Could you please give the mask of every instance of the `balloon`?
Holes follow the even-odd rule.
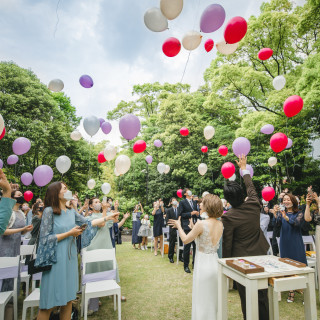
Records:
[[[184,196],[182,194],[183,190],[182,189],[178,189],[177,191],[177,195],[180,199],[181,198]]]
[[[33,197],[33,193],[31,191],[27,191],[25,192],[24,193],[24,198],[26,202],[27,202],[31,201]]]
[[[226,14],[224,8],[219,4],[212,4],[207,7],[206,8],[202,14],[200,21],[200,30],[205,33],[210,33],[215,31],[219,29],[223,24],[225,20]]]
[[[87,185],[90,190],[91,190],[95,187],[96,183],[94,179],[91,179],[87,181]]]
[[[208,168],[206,164],[205,163],[201,163],[200,165],[199,163],[198,170],[199,174],[203,176],[204,175],[206,174]]]
[[[303,100],[300,96],[296,95],[295,95],[288,97],[285,101],[283,107],[284,112],[287,117],[292,117],[296,115],[302,110],[303,106]]]
[[[211,193],[208,192],[206,191],[202,193],[202,198],[203,198],[207,195]]]
[[[13,152],[18,155],[22,155],[26,153],[30,150],[31,146],[31,143],[29,139],[22,137],[15,139],[12,145]]]
[[[145,151],[146,147],[146,142],[143,140],[139,140],[135,142],[133,146],[133,151],[136,153],[143,153],[141,152]]]
[[[235,181],[236,180],[236,176],[234,173],[233,176],[229,178],[229,181]]]
[[[242,40],[242,38],[246,35],[247,29],[247,23],[245,19],[239,16],[238,16],[229,20],[225,28],[224,33],[224,38],[227,43],[232,44],[236,43]]]
[[[121,174],[119,174],[116,168],[114,168],[114,173],[117,177]]]
[[[5,135],[6,131],[5,126],[0,136],[0,140],[2,140]]]
[[[286,148],[284,149],[288,149],[291,148],[293,143],[292,140],[293,139],[288,138],[288,142]]]
[[[166,166],[164,163],[160,162],[159,164],[158,162],[157,169],[160,174],[163,174],[165,172]]]
[[[270,140],[270,145],[273,151],[277,153],[278,153],[284,150],[286,147],[288,143],[288,139],[286,135],[280,132],[273,135]]]
[[[106,146],[104,150],[104,156],[107,161],[110,161],[114,159],[116,155],[117,151],[117,149],[113,146],[109,144],[109,145]]]
[[[188,32],[184,35],[184,36],[182,40],[182,44],[185,49],[190,51],[196,49],[200,44],[202,39],[202,35],[198,32],[193,30]]]
[[[147,155],[145,159],[148,164],[151,164],[153,160],[152,156],[151,155]]]
[[[83,125],[84,128],[87,134],[92,137],[93,136],[97,133],[100,127],[100,122],[98,118],[92,115],[92,116],[84,118]]]
[[[31,173],[27,172],[26,172],[22,174],[21,177],[21,181],[25,186],[29,186],[32,182],[33,181],[33,177]]]
[[[177,55],[180,51],[181,49],[181,45],[180,41],[176,38],[172,37],[169,38],[164,41],[162,48],[164,54],[169,57],[173,57]]]
[[[254,171],[251,165],[247,164],[246,166],[246,170],[249,170],[251,178],[253,177],[254,173]],[[241,177],[243,177],[243,170],[241,169],[239,170]]]
[[[103,193],[103,194],[107,195],[111,190],[111,185],[108,183],[103,183],[101,187],[101,189]]]
[[[35,184],[39,187],[42,187],[46,185],[52,180],[53,176],[53,171],[51,167],[47,165],[39,165],[34,171],[33,176]]]
[[[271,157],[268,159],[268,163],[270,167],[272,167],[277,164],[277,158],[275,157]]]
[[[7,159],[7,164],[9,165],[13,165],[17,163],[19,159],[17,155],[10,155]]]
[[[183,8],[183,0],[161,0],[160,3],[160,8],[162,13],[168,20],[172,20],[179,16]]]
[[[227,162],[223,164],[221,168],[221,172],[225,179],[228,179],[234,175],[235,171],[235,167],[232,162]]]
[[[4,120],[1,114],[0,115],[0,132],[2,133],[5,127]]]
[[[48,85],[49,90],[53,91],[54,92],[59,92],[63,90],[64,86],[64,84],[62,80],[58,79],[54,79],[50,81]]]
[[[258,57],[259,59],[265,61],[263,60],[268,60],[272,55],[273,54],[273,50],[269,48],[265,48],[261,49],[258,53]]]
[[[239,43],[237,43],[231,44],[227,43],[224,39],[222,40],[216,44],[216,47],[218,51],[222,54],[227,55],[229,55],[235,52],[237,49],[239,45]]]
[[[208,147],[207,146],[203,146],[202,145],[201,150],[203,153],[207,153],[208,151]]]
[[[154,142],[154,146],[159,148],[160,147],[162,146],[162,142],[158,139],[157,138]]]
[[[228,148],[224,145],[223,145],[219,147],[218,151],[222,156],[226,156],[228,153]]]
[[[99,118],[100,124],[100,128],[102,125],[102,124],[106,121],[102,118]]]
[[[281,75],[276,77],[273,80],[273,86],[276,90],[280,90],[283,89],[286,83],[286,80],[284,76]]]
[[[106,134],[109,134],[111,132],[112,128],[112,127],[111,123],[107,122],[103,122],[105,123],[102,123],[101,128],[102,132]]]
[[[170,166],[168,164],[167,166],[166,164],[164,173],[167,174],[168,174],[170,170]]]
[[[274,126],[270,124],[267,124],[263,126],[260,130],[261,133],[266,134],[270,134],[274,132]]]
[[[69,170],[71,166],[71,161],[69,157],[64,155],[60,156],[56,159],[56,167],[58,171],[62,174],[66,173]]]
[[[138,134],[140,130],[141,126],[140,121],[138,117],[132,114],[127,114],[120,119],[119,125],[119,129],[122,136],[127,140],[131,140],[135,138]]]
[[[3,162],[0,158],[0,169],[4,168],[3,167]]]
[[[118,156],[115,162],[115,166],[119,174],[124,174],[129,170],[131,165],[131,161],[129,157],[125,155],[121,155],[119,156]]]
[[[145,13],[144,18],[144,22],[147,28],[152,31],[155,32],[160,32],[164,31],[169,28],[168,27],[168,23],[167,19],[162,13],[160,9],[156,7],[155,7],[148,9]]]
[[[210,126],[206,126],[204,129],[204,136],[206,139],[207,140],[211,139],[214,135],[215,134],[215,130],[214,127]]]
[[[206,51],[209,52],[213,49],[214,43],[215,42],[211,39],[210,39],[206,40],[206,41],[204,45]]]
[[[251,145],[250,146],[250,142],[247,138],[243,137],[240,137],[234,140],[232,147],[233,151],[236,156],[239,157],[243,154],[246,156],[250,151]]]
[[[71,139],[75,141],[76,141],[80,140],[82,136],[80,132],[76,130],[74,131],[70,134]]]
[[[90,88],[92,87],[94,83],[93,84],[93,79],[88,75],[82,75],[79,80],[80,83],[82,87],[86,88]]]
[[[97,159],[99,163],[103,163],[107,161],[104,156],[104,151],[103,151],[99,152],[99,153],[97,157]]]
[[[189,135],[189,131],[186,127],[182,127],[180,130],[180,134],[183,136],[188,136]]]
[[[271,187],[265,187],[262,191],[262,196],[265,201],[270,201],[274,198],[275,194],[275,190]]]

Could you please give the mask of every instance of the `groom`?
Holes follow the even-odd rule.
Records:
[[[261,202],[250,177],[250,173],[246,168],[247,158],[243,154],[237,163],[243,173],[243,177],[247,192],[247,198],[246,202],[241,186],[237,183],[233,181],[226,181],[224,188],[224,197],[233,207],[222,216],[222,220],[224,228],[223,237],[223,258],[236,257],[244,257],[249,256],[266,255],[269,248],[269,245],[260,227],[260,218]],[[267,289],[258,291],[259,311],[259,320],[269,320],[268,294]],[[240,296],[243,316],[246,320],[246,290],[244,286],[236,283],[238,291]]]

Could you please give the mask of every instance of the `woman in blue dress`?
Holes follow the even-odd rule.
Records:
[[[78,290],[78,267],[77,250],[75,238],[82,233],[82,247],[88,246],[95,235],[97,231],[97,226],[104,226],[107,220],[113,219],[112,215],[98,219],[88,221],[74,210],[66,207],[66,202],[72,199],[72,192],[68,190],[66,185],[61,182],[54,182],[48,186],[44,202],[45,208],[42,216],[39,245],[35,265],[40,266],[52,265],[51,270],[43,272],[42,276],[40,294],[40,303],[39,307],[38,320],[48,320],[53,307],[60,306],[60,319],[71,319],[72,304],[72,300],[76,299],[76,293]]]
[[[154,208],[152,212],[152,214],[154,217],[153,226],[154,246],[154,255],[157,256],[158,246],[158,238],[160,241],[160,250],[162,250],[162,246],[163,238],[162,229],[164,226],[164,212],[165,214],[164,205],[162,199],[158,199],[160,200],[156,202],[154,202]]]
[[[144,212],[141,203],[140,203],[136,205],[134,210],[132,214],[132,244],[134,249],[136,249],[136,244],[138,244],[138,248],[140,251],[141,247],[142,237],[139,237],[138,234],[141,224],[140,218],[143,214]]]

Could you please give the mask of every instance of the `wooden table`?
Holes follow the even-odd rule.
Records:
[[[227,306],[228,300],[228,294],[227,279],[228,277],[246,287],[246,308],[247,320],[259,320],[258,307],[258,290],[263,289],[268,289],[268,278],[275,277],[279,277],[291,275],[301,275],[306,277],[307,287],[304,291],[304,300],[305,320],[316,320],[317,318],[316,300],[315,289],[314,274],[315,270],[309,267],[301,268],[294,267],[278,261],[279,258],[271,255],[265,256],[243,257],[235,258],[219,259],[218,292],[218,320],[228,320],[228,314]],[[265,267],[265,272],[257,273],[245,274],[227,265],[225,261],[231,259],[240,259],[242,258]],[[272,267],[273,262],[278,265],[284,266],[277,269]],[[264,264],[264,259],[266,263]]]

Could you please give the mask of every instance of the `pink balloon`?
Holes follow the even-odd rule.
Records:
[[[232,162],[227,162],[223,164],[221,168],[221,172],[225,179],[231,178],[235,172],[235,167]]]
[[[287,149],[291,148],[293,143],[292,139],[288,138],[288,142],[286,148]]]
[[[104,121],[101,125],[101,129],[105,134],[109,134],[111,132],[112,128],[111,124],[110,123],[105,121],[105,123]]]
[[[274,152],[278,153],[284,150],[286,147],[288,143],[288,139],[286,135],[280,132],[273,135],[270,140],[270,144],[271,148]]]
[[[258,54],[258,58],[261,60],[265,60],[269,59],[272,55],[273,54],[273,50],[269,48],[264,48],[260,50]]]
[[[274,126],[270,124],[268,124],[264,125],[261,129],[260,132],[264,134],[270,134],[274,132]]]
[[[27,202],[31,201],[33,197],[33,193],[31,191],[28,191],[24,192],[24,198],[26,202],[27,200]]]
[[[28,186],[32,183],[33,179],[33,177],[31,173],[27,172],[26,172],[22,174],[21,177],[21,181],[24,185]]]
[[[98,154],[97,159],[99,163],[103,163],[107,161],[104,156],[104,151],[102,151]]]
[[[17,155],[10,155],[7,159],[7,164],[9,165],[13,165],[17,163],[19,159]]]
[[[162,146],[162,142],[158,139],[157,138],[154,142],[154,146],[158,147],[158,148]]]
[[[229,44],[233,44],[238,42],[242,40],[242,38],[246,35],[247,29],[247,23],[245,19],[241,17],[237,16],[229,20],[225,28],[224,34],[224,38],[227,43]]]
[[[271,187],[265,187],[262,191],[262,196],[265,201],[270,201],[274,198],[275,194],[275,190]]]
[[[219,147],[218,151],[222,156],[226,156],[228,153],[228,148],[224,145],[223,145]]]
[[[203,153],[207,153],[208,151],[208,147],[206,146],[202,146],[201,150]]]
[[[53,176],[53,171],[51,167],[47,165],[40,165],[42,166],[38,166],[34,171],[33,175],[34,181],[37,186],[42,187],[46,185],[52,180]]]
[[[181,198],[183,197],[182,192],[183,190],[182,189],[178,189],[177,191],[177,195],[180,199]]]
[[[188,128],[184,127],[183,126],[180,130],[180,134],[183,136],[188,136],[189,135],[189,131]]]
[[[251,147],[250,141],[246,138],[244,137],[240,137],[236,139],[235,139],[232,146],[233,151],[236,156],[239,157],[243,154],[246,156],[250,151]]]
[[[138,134],[141,128],[141,124],[139,118],[136,116],[132,114],[127,114],[122,117],[121,118],[119,122],[119,129],[122,136],[127,140],[131,140],[135,138]]]
[[[177,38],[171,37],[164,41],[162,48],[164,54],[169,57],[173,57],[177,55],[180,52],[181,48],[181,44],[179,40]]]
[[[209,52],[213,49],[214,43],[215,42],[211,39],[210,39],[206,40],[206,41],[204,45],[206,51]]]
[[[15,139],[12,145],[13,152],[17,155],[22,155],[26,153],[30,150],[31,146],[31,144],[30,140],[24,137],[20,137],[16,139]]]
[[[304,103],[302,98],[301,97],[297,95],[295,95],[288,97],[285,101],[283,107],[284,112],[287,117],[292,117],[296,115],[302,110],[303,106]]]
[[[143,153],[141,152],[145,151],[146,147],[146,142],[143,140],[139,140],[135,142],[133,146],[133,151],[136,153]]]
[[[153,160],[152,156],[151,155],[147,155],[145,159],[148,164],[151,164]]]

